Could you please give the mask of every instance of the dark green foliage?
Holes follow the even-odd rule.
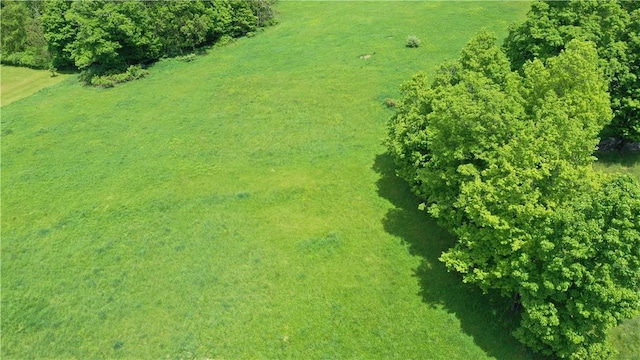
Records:
[[[427,126],[426,114],[431,113],[431,100],[433,96],[433,92],[428,83],[426,75],[422,73],[414,76],[409,82],[404,83],[401,87],[404,97],[402,101],[396,103],[396,112],[390,123],[387,144],[390,153],[394,158],[397,168],[397,174],[404,179],[412,186],[412,190],[421,196],[425,196],[420,191],[420,182],[417,178],[417,172],[424,168],[429,159],[426,130]]]
[[[47,48],[47,44],[43,34],[40,15],[42,8],[42,3],[38,2],[3,1],[0,3],[1,19],[1,47],[2,63],[12,65],[36,68],[47,68],[50,63],[50,56]]]
[[[615,136],[628,140],[640,141],[640,66],[640,41],[638,36],[640,29],[640,12],[638,2],[632,1],[592,1],[573,0],[569,1],[538,1],[534,2],[525,22],[510,28],[510,33],[505,42],[504,47],[515,69],[521,69],[524,63],[535,58],[544,59],[558,55],[573,38],[591,41],[597,44],[600,64],[604,70],[608,81],[614,118],[609,126],[603,131],[603,136]]]
[[[164,56],[180,55],[205,45],[209,45],[227,37],[238,37],[272,22],[274,0],[226,0],[206,1],[202,0],[156,1],[74,1],[53,0],[28,2],[2,1],[2,62],[42,68],[76,68],[82,70],[90,68],[93,74],[107,74],[125,71],[130,65],[152,62]]]
[[[536,236],[537,248],[534,254],[522,262],[522,270],[517,275],[522,281],[520,291],[522,304],[525,309],[521,326],[515,334],[522,342],[536,349],[544,349],[547,354],[550,348],[562,358],[583,359],[606,359],[612,354],[610,343],[604,341],[609,330],[617,325],[620,319],[632,317],[639,306],[640,262],[640,185],[628,175],[614,175],[599,182],[599,187],[578,197],[548,217],[540,227],[542,232]]]
[[[131,65],[123,72],[117,72],[115,71],[110,74],[97,74],[92,72],[91,69],[85,70],[80,77],[82,82],[88,85],[107,88],[113,87],[117,84],[139,79],[149,75],[149,71],[141,68],[139,65]]]
[[[235,0],[223,0],[214,2],[200,1],[172,1],[152,2],[146,3],[150,13],[155,22],[153,30],[157,35],[162,54],[171,56],[181,54],[185,51],[192,51],[199,46],[212,43],[224,36],[238,37],[256,29],[257,23],[256,17],[251,11],[250,2]]]
[[[591,169],[599,132],[611,117],[605,81],[598,65],[598,56],[592,43],[573,40],[559,56],[526,63],[520,73],[511,71],[507,57],[495,44],[496,38],[482,32],[465,47],[460,60],[441,65],[430,85],[422,74],[402,86],[405,95],[389,125],[388,147],[398,166],[398,174],[412,184],[415,193],[425,201],[424,207],[445,227],[460,238],[455,247],[443,253],[441,260],[451,269],[461,273],[465,282],[477,284],[485,291],[496,289],[506,296],[519,295],[522,308],[522,320],[517,335],[522,342],[541,352],[567,358],[595,358],[609,354],[605,333],[639,306],[640,224],[640,186],[629,178],[598,179]]]
[[[256,27],[259,27],[273,25],[275,24],[275,12],[273,8],[277,1],[278,0],[247,0],[246,3],[250,6],[251,10],[255,17]]]
[[[25,23],[29,18],[29,10],[25,2],[2,1],[0,4],[1,5],[2,17],[1,27],[2,33],[2,48],[3,52],[13,53],[18,52],[24,49],[26,36],[25,27]]]
[[[232,29],[229,25],[237,14],[230,12],[231,5],[227,0],[210,3],[199,1],[171,1],[153,2],[131,1],[115,2],[81,1],[74,2],[65,10],[66,4],[52,4],[48,6],[49,12],[60,17],[73,28],[69,41],[56,51],[63,59],[66,55],[80,69],[91,67],[122,70],[129,64],[157,60],[160,56],[181,54],[185,49],[192,50],[196,47],[212,41],[219,34],[231,33]],[[56,22],[48,19],[46,29],[52,28]],[[54,27],[52,37],[59,36],[60,31]],[[234,35],[243,35],[240,31]]]
[[[42,17],[42,25],[44,36],[47,42],[52,58],[52,65],[58,69],[74,67],[74,62],[67,50],[67,46],[73,41],[76,31],[76,24],[73,24],[65,19],[66,12],[70,9],[72,2],[60,0],[45,1],[45,8]]]
[[[123,70],[130,64],[153,60],[160,55],[159,48],[151,26],[154,22],[147,11],[145,3],[137,1],[109,2],[89,1],[78,1],[72,3],[70,8],[65,14],[65,20],[75,25],[76,29],[73,40],[62,50],[68,52],[75,65],[80,69],[95,67],[101,71],[118,70]]]

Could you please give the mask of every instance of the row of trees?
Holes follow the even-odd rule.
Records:
[[[154,61],[165,56],[174,56],[217,41],[226,37],[239,37],[273,21],[273,5],[276,0],[210,0],[144,1],[133,0],[125,1],[79,1],[52,0],[48,1],[2,1],[2,62],[35,67],[77,68],[81,70],[91,68],[100,72],[122,71],[130,65]]]
[[[441,259],[449,269],[461,273],[465,282],[476,284],[484,290],[497,289],[504,295],[518,299],[521,311],[521,322],[515,334],[520,341],[538,351],[569,359],[605,359],[613,352],[606,339],[606,332],[624,318],[631,317],[640,305],[640,185],[629,176],[595,174],[592,165],[600,131],[613,117],[605,74],[595,44],[575,39],[567,42],[557,56],[524,62],[512,70],[513,65],[492,35],[483,32],[466,45],[459,60],[442,64],[431,82],[422,73],[403,85],[404,96],[389,124],[387,146],[397,165],[399,175],[410,183],[415,193],[425,201],[424,206],[440,223],[458,237],[457,245],[442,254]]]

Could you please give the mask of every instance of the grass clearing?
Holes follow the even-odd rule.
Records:
[[[0,105],[4,106],[13,102],[31,95],[44,88],[58,83],[67,79],[71,75],[63,74],[59,74],[52,76],[51,72],[46,70],[36,70],[28,68],[0,65],[0,90],[1,98]]]
[[[242,39],[187,63],[170,59],[154,65],[150,77],[110,89],[86,88],[69,79],[2,108],[2,358],[291,358],[532,359],[536,358],[509,335],[513,325],[509,304],[461,283],[459,277],[448,272],[436,258],[454,241],[422,213],[405,185],[397,178],[381,144],[386,120],[392,114],[383,101],[399,97],[398,85],[419,70],[430,71],[443,60],[456,57],[464,44],[483,26],[504,37],[508,23],[524,17],[528,2],[281,2],[281,23],[250,39]],[[408,35],[417,35],[422,41],[418,49],[404,47]]]
[[[598,161],[595,165],[595,169],[605,172],[618,172],[629,173],[640,181],[640,152],[604,152],[600,153],[597,153]]]
[[[635,318],[623,321],[621,325],[614,329],[610,334],[611,341],[619,352],[617,359],[620,360],[637,360],[640,353],[640,317],[635,317]]]

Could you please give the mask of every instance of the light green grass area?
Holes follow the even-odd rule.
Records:
[[[54,77],[50,71],[42,70],[35,70],[27,68],[0,65],[0,106],[5,106],[17,100],[27,97],[44,88],[58,83],[64,80],[70,76],[65,74],[58,74]]]
[[[611,340],[618,352],[617,360],[636,360],[639,358],[640,350],[640,317],[635,317],[635,318],[623,321],[622,324],[613,330],[610,335]]]
[[[523,18],[530,4],[524,2],[284,2],[279,5],[281,23],[250,39],[243,39],[188,63],[168,59],[153,66],[150,77],[107,90],[81,87],[75,77],[2,108],[2,358],[194,358],[247,359],[251,358],[476,359],[531,359],[536,358],[510,336],[515,320],[508,301],[482,294],[447,271],[437,258],[454,241],[421,211],[405,185],[397,178],[380,142],[385,135],[384,124],[392,112],[382,105],[386,98],[399,98],[398,85],[420,69],[430,72],[443,60],[456,57],[464,44],[483,26],[504,37],[508,23]],[[423,40],[417,50],[404,47],[408,34]]]

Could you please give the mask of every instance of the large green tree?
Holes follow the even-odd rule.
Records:
[[[629,175],[612,175],[598,180],[595,189],[580,195],[554,212],[537,225],[531,252],[521,254],[517,261],[517,272],[513,275],[519,283],[518,290],[524,310],[521,327],[516,331],[516,337],[526,344],[545,353],[556,353],[560,358],[583,359],[606,359],[612,355],[612,349],[606,340],[608,330],[616,326],[619,320],[632,317],[640,305],[640,187]]]
[[[0,44],[0,52],[2,56],[2,62],[6,64],[39,68],[44,68],[48,67],[51,59],[48,51],[47,44],[42,30],[41,21],[41,15],[43,8],[43,2],[8,1],[4,0],[0,2],[0,16],[2,20],[0,23],[0,33],[2,34]]]
[[[73,42],[77,31],[77,25],[71,22],[66,19],[66,12],[70,9],[72,2],[61,0],[50,0],[45,2],[45,6],[42,17],[42,25],[44,36],[47,42],[52,58],[52,66],[58,68],[70,68],[74,66],[74,62],[68,49],[69,45]]]
[[[597,44],[600,63],[605,72],[611,96],[611,104],[615,117],[602,134],[606,136],[616,136],[626,140],[640,141],[640,51],[638,33],[640,26],[640,1],[597,0],[542,1],[538,0],[533,3],[525,21],[511,27],[509,35],[505,41],[504,47],[515,69],[521,69],[525,62],[537,58],[544,59],[558,55],[573,38],[591,41]]]
[[[127,65],[155,59],[159,56],[159,45],[152,28],[153,19],[149,17],[146,5],[140,1],[124,1],[118,2],[96,1],[77,1],[72,3],[69,9],[65,12],[64,17],[67,22],[72,24],[75,28],[73,39],[63,50],[67,51],[77,67],[83,69],[92,66],[97,66],[112,70],[124,70]]]
[[[536,60],[525,64],[521,73],[511,71],[507,57],[495,44],[495,38],[482,32],[466,46],[460,59],[440,66],[431,84],[420,74],[402,87],[406,95],[389,124],[388,147],[398,166],[398,174],[411,183],[415,192],[425,200],[425,208],[458,238],[457,244],[440,257],[448,268],[460,272],[465,282],[477,284],[484,290],[499,289],[506,297],[515,294],[521,299],[523,320],[517,334],[523,342],[544,353],[553,353],[564,358],[606,355],[605,331],[638,306],[638,271],[640,222],[611,210],[603,210],[598,214],[629,220],[625,236],[600,240],[599,235],[610,230],[605,223],[588,239],[595,249],[626,251],[628,261],[616,262],[616,256],[573,258],[566,251],[571,242],[565,238],[572,230],[562,226],[580,220],[579,226],[596,226],[588,223],[597,215],[582,212],[585,204],[619,183],[629,190],[629,197],[613,197],[614,207],[624,208],[638,206],[629,199],[640,198],[640,190],[629,180],[608,183],[595,176],[591,166],[600,131],[611,117],[608,95],[595,48],[592,43],[576,40],[570,42],[559,56],[544,61]],[[589,317],[589,322],[570,321],[584,316],[578,308],[570,306],[578,301],[589,302],[589,314],[606,314]],[[592,277],[607,280],[596,285],[579,280],[565,287],[562,276],[566,278]],[[589,300],[621,293],[626,295],[623,303]],[[578,262],[582,267],[557,267],[558,258],[570,265]],[[576,298],[559,296],[569,288],[576,293]],[[621,273],[610,270],[615,266],[623,266]],[[542,291],[551,284],[556,291]]]

